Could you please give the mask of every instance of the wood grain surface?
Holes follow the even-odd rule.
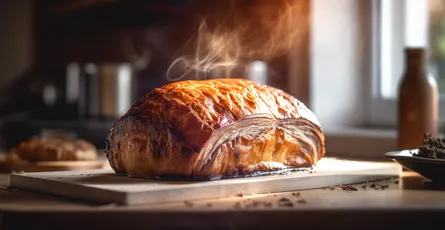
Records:
[[[130,206],[122,206],[114,204],[100,205],[10,188],[0,187],[0,223],[0,229],[34,229],[40,227],[46,229],[190,229],[348,229],[436,229],[432,227],[441,222],[445,213],[445,193],[442,187],[433,186],[416,173],[402,172],[400,176],[388,179],[356,184],[349,186],[338,186],[316,189],[257,195],[233,196],[221,199],[211,199],[196,201],[185,201],[160,204],[153,204]],[[7,181],[8,175],[0,175],[1,181]]]

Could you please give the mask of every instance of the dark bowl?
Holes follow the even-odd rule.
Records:
[[[445,183],[445,159],[436,159],[419,157],[413,156],[413,152],[417,152],[417,148],[413,150],[393,151],[385,153],[385,157],[393,160],[401,165],[405,168],[409,170],[413,171],[419,174],[435,183]]]

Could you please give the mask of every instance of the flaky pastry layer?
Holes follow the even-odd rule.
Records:
[[[192,80],[175,82],[153,90],[137,101],[115,124],[106,139],[106,153],[111,166],[116,173],[137,177],[157,177],[172,176],[186,178],[210,178],[229,177],[296,168],[311,167],[325,155],[324,135],[316,116],[302,103],[295,98],[279,89],[247,80],[228,78],[230,79]]]

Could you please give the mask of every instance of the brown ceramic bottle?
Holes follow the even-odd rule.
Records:
[[[426,64],[426,50],[422,48],[405,48],[405,71],[403,75],[399,86],[398,109],[398,145],[399,149],[413,149],[419,147],[422,143],[424,133],[430,133],[433,137],[437,137],[438,131],[438,90],[436,80],[428,72]]]

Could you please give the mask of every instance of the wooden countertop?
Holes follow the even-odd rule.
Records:
[[[339,187],[262,195],[252,195],[214,200],[207,200],[196,202],[187,202],[171,203],[160,205],[123,206],[109,205],[96,205],[35,193],[9,188],[9,175],[0,175],[0,229],[32,229],[38,226],[47,229],[81,229],[85,227],[95,229],[178,229],[267,229],[279,227],[279,229],[293,228],[328,229],[377,229],[395,227],[418,227],[427,228],[436,223],[441,223],[445,212],[445,191],[430,184],[418,174],[411,172],[403,172],[399,178],[392,178],[385,180],[354,185],[350,187]]]

